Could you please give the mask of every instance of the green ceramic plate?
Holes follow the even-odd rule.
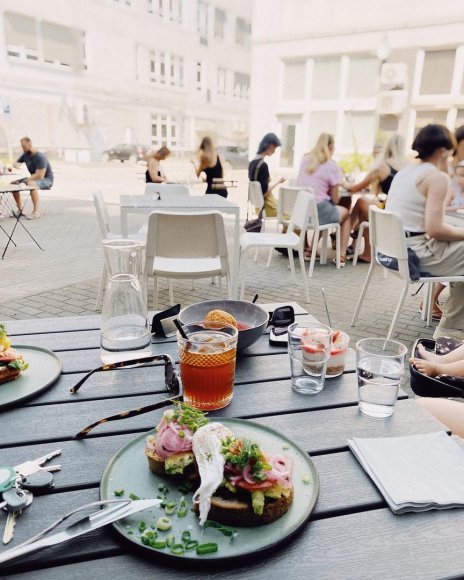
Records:
[[[154,508],[119,521],[113,524],[117,532],[127,540],[158,557],[192,560],[206,559],[227,560],[257,553],[277,546],[297,532],[299,528],[303,526],[313,510],[319,493],[319,477],[311,458],[288,438],[271,429],[250,421],[235,419],[221,419],[221,422],[239,436],[246,437],[259,443],[263,450],[291,457],[294,463],[293,469],[294,501],[289,511],[281,518],[272,524],[250,528],[237,528],[238,534],[232,542],[214,528],[208,528],[202,531],[199,525],[197,516],[191,512],[192,492],[185,495],[189,507],[186,517],[180,518],[175,515],[170,516],[173,528],[168,532],[158,532],[158,541],[170,533],[174,534],[178,543],[184,530],[190,530],[191,540],[197,540],[201,543],[215,542],[220,547],[216,553],[202,556],[198,556],[194,550],[186,552],[183,556],[171,555],[169,548],[158,550],[142,544],[139,528],[141,522],[145,522],[148,530],[155,526],[158,518],[165,515],[164,508]],[[101,500],[115,499],[115,491],[125,490],[121,498],[128,498],[130,493],[142,498],[156,498],[159,493],[158,486],[164,484],[169,490],[168,499],[178,503],[182,495],[178,490],[179,482],[167,477],[155,475],[149,470],[147,460],[144,453],[146,433],[132,441],[118,452],[111,460],[103,473],[100,489]]]
[[[49,350],[35,346],[17,345],[13,346],[23,357],[25,361],[29,364],[29,368],[13,381],[0,385],[0,411],[11,406],[15,406],[26,400],[36,396],[53,385],[61,373],[62,367],[61,361],[55,353]]]

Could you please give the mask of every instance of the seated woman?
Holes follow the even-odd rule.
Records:
[[[407,160],[404,154],[405,143],[403,137],[397,134],[393,134],[390,138],[383,150],[375,161],[372,169],[363,180],[356,184],[344,184],[345,189],[352,193],[360,192],[370,186],[372,187],[375,194],[383,193],[387,197],[394,177],[398,171],[407,165]],[[351,213],[351,219],[355,238],[360,224],[364,221],[368,221],[369,211],[369,206],[376,201],[368,196],[363,195],[356,201]],[[364,251],[358,258],[359,261],[368,263],[371,259],[371,250],[369,240],[369,233],[366,229],[364,232]]]
[[[160,149],[153,153],[148,157],[147,164],[147,169],[145,173],[145,177],[146,183],[167,183],[168,181],[161,168],[160,162],[166,160],[169,156],[171,152],[167,147],[163,146]]]
[[[419,353],[422,358],[410,358],[409,362],[415,366],[419,372],[428,376],[433,377],[444,374],[452,376],[457,376],[464,377],[464,343],[454,350],[442,355],[436,354],[427,350],[421,343],[418,347]]]
[[[206,194],[215,194],[220,195],[226,199],[229,193],[225,187],[216,187],[213,182],[214,179],[223,179],[223,166],[210,137],[204,137],[202,140],[197,153],[197,161],[192,160],[197,177],[200,177],[201,173],[205,173],[207,185]]]
[[[430,124],[421,129],[414,140],[412,147],[417,153],[420,163],[406,167],[398,172],[391,185],[385,208],[400,215],[406,232],[408,246],[416,253],[420,260],[422,270],[434,276],[443,276],[464,275],[464,227],[454,227],[443,221],[448,197],[449,179],[447,172],[447,162],[453,148],[454,139],[447,128],[440,125]],[[464,339],[464,283],[451,282],[448,296],[444,304],[443,315],[433,337],[446,336]]]
[[[453,183],[451,190],[450,196],[448,200],[448,205],[445,211],[456,211],[460,209],[464,209],[464,161],[460,161],[454,168]]]
[[[256,156],[249,164],[248,171],[248,176],[250,181],[259,181],[264,198],[264,208],[267,217],[276,217],[277,213],[277,202],[272,192],[275,187],[285,181],[285,178],[281,178],[271,185],[270,182],[270,175],[268,166],[264,159],[267,156],[273,155],[276,149],[281,146],[281,140],[273,133],[269,133],[264,136],[259,145]],[[259,210],[262,208],[256,208]]]
[[[305,188],[310,188],[314,193],[316,197],[319,221],[321,225],[332,223],[341,223],[341,267],[345,266],[346,260],[346,253],[351,227],[351,222],[348,209],[339,205],[340,198],[339,187],[342,181],[342,171],[332,158],[334,150],[334,139],[332,135],[323,132],[319,137],[314,148],[308,153],[303,156],[296,185]],[[317,246],[317,239],[314,244]]]

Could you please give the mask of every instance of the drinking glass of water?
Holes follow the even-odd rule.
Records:
[[[366,338],[357,342],[356,347],[357,368],[359,407],[362,412],[370,417],[381,418],[389,417],[393,414],[401,380],[404,372],[404,367],[407,348],[399,342],[380,338]]]

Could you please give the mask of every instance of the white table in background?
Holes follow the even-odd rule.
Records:
[[[240,252],[240,207],[217,194],[209,194],[200,196],[172,195],[167,194],[157,201],[152,195],[120,195],[121,219],[121,232],[123,237],[128,237],[128,214],[148,214],[156,210],[175,212],[219,211],[221,213],[231,214],[235,216],[233,258],[231,262],[231,282],[228,289],[230,298],[236,299],[238,295],[239,262]]]

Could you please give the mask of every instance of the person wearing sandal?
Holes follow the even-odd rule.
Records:
[[[341,169],[332,158],[335,144],[333,136],[327,133],[322,133],[319,137],[314,148],[308,153],[303,156],[296,185],[305,188],[309,188],[314,192],[317,204],[319,223],[323,225],[331,223],[341,223],[341,250],[340,263],[343,268],[346,262],[346,253],[351,227],[351,222],[348,209],[339,205],[340,197],[339,189],[343,177]],[[317,239],[314,243],[316,251],[317,245]]]
[[[363,180],[356,184],[351,184],[345,183],[344,188],[351,193],[361,192],[368,187],[371,186],[376,195],[380,193],[387,195],[394,177],[398,171],[407,165],[408,161],[404,154],[405,144],[404,138],[398,134],[393,134],[390,138],[383,150],[376,160],[372,169]],[[354,230],[351,237],[356,240],[359,226],[364,221],[368,221],[369,211],[369,206],[376,202],[371,196],[362,195],[356,202],[351,212],[351,219]],[[358,261],[369,263],[371,260],[371,250],[369,240],[369,230],[365,228],[363,237],[364,241],[364,252],[358,257]]]

